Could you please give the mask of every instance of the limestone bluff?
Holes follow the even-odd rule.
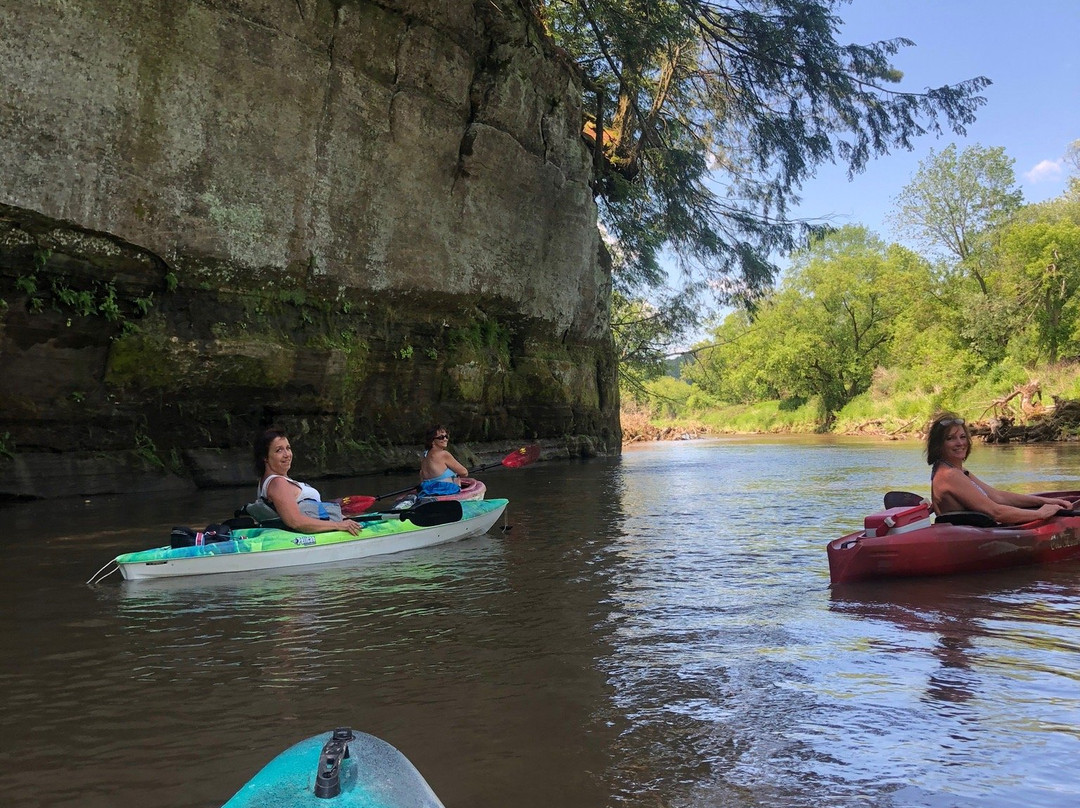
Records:
[[[457,442],[488,450],[536,439],[560,454],[617,452],[620,443],[615,355],[608,324],[610,273],[598,235],[578,83],[572,68],[546,41],[527,9],[512,3],[318,0],[41,0],[0,7],[0,282],[4,294],[0,338],[0,499],[162,489],[246,482],[250,434],[269,419],[288,424],[302,453],[296,474],[352,474],[414,463],[420,434],[433,419],[450,423]]]

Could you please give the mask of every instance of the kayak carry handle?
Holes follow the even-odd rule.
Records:
[[[339,795],[341,790],[340,779],[340,767],[341,761],[349,757],[348,742],[355,738],[351,729],[346,727],[335,729],[331,738],[324,746],[320,754],[319,767],[316,777],[314,791],[315,796],[319,798],[333,798]]]

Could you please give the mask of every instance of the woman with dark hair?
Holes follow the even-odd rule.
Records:
[[[1018,494],[997,489],[985,483],[963,467],[971,451],[971,435],[965,420],[952,413],[941,413],[933,420],[927,434],[926,456],[931,468],[931,494],[934,511],[939,514],[955,511],[975,511],[987,514],[999,524],[1017,524],[1052,516],[1060,510],[1072,508],[1073,504],[1065,499]]]
[[[421,464],[420,474],[421,480],[420,495],[439,496],[455,494],[462,491],[457,478],[468,476],[468,470],[454,458],[447,448],[449,439],[448,431],[441,425],[436,425],[427,431],[425,438],[425,451]]]
[[[356,535],[362,527],[355,521],[342,518],[340,507],[335,503],[322,502],[320,492],[311,486],[288,477],[293,457],[291,446],[285,431],[277,427],[270,427],[257,436],[253,448],[254,469],[260,480],[258,496],[274,509],[288,528],[297,532],[312,533],[343,531]]]

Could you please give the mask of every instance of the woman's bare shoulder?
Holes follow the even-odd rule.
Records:
[[[955,466],[949,465],[942,463],[937,469],[934,475],[934,480],[943,479],[958,479],[965,478],[967,475],[965,471]]]

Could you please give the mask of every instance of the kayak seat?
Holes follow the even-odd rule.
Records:
[[[884,496],[884,507],[887,509],[898,507],[913,507],[929,501],[927,499],[915,493],[903,491],[889,491]]]
[[[276,511],[262,497],[255,501],[247,504],[234,512],[233,520],[226,520],[239,522],[243,520],[246,524],[229,525],[233,527],[250,527],[255,526],[273,528],[285,528],[284,523]]]
[[[971,526],[978,527],[993,527],[1000,525],[987,514],[981,512],[969,511],[955,511],[939,514],[936,519],[936,523]]]

